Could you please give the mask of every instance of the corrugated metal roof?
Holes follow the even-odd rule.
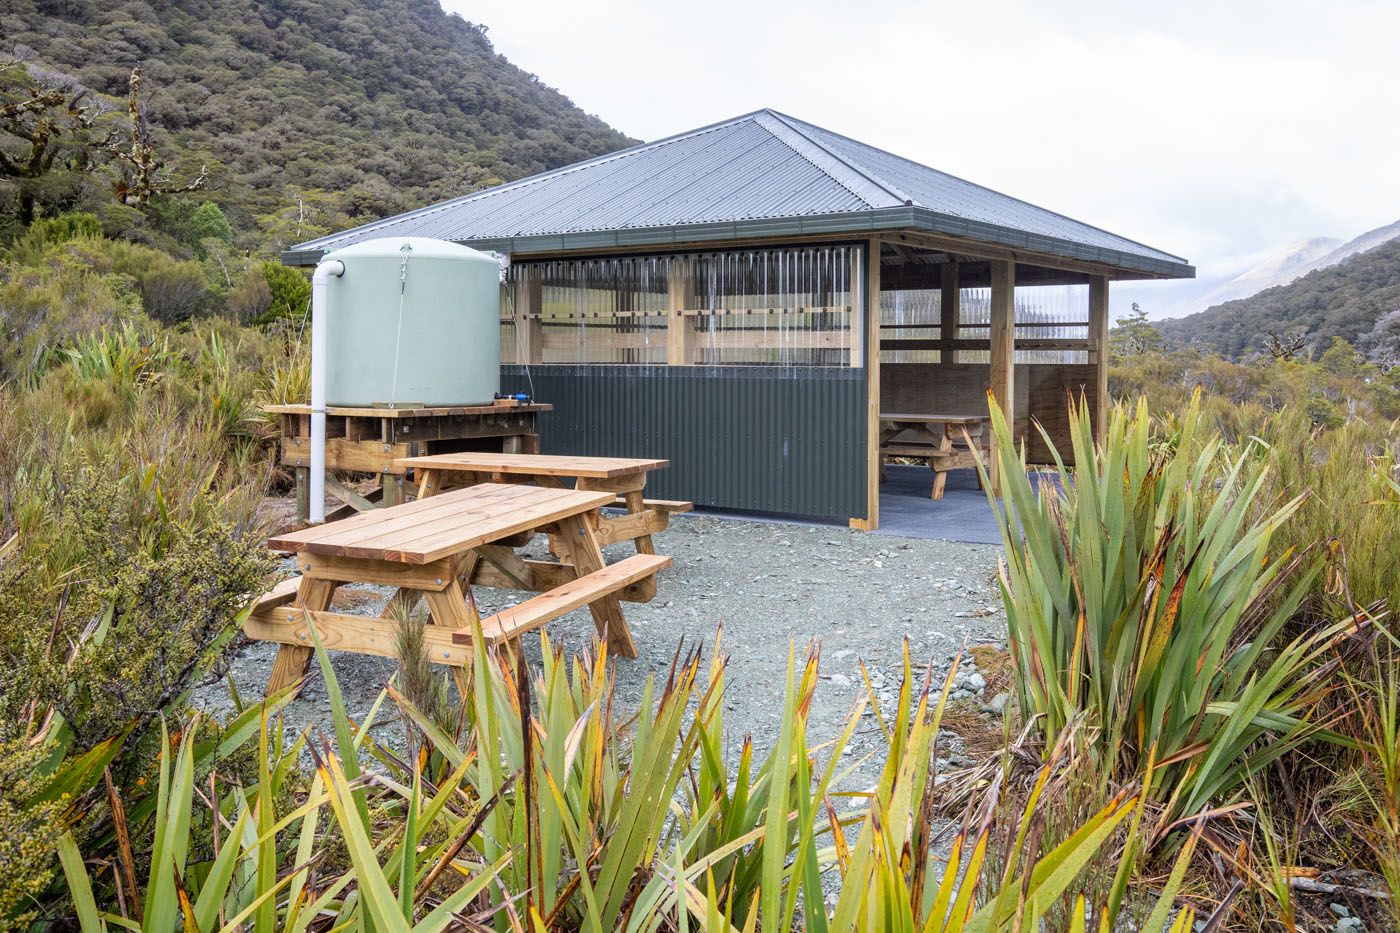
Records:
[[[768,109],[298,244],[283,255],[286,262],[311,263],[324,252],[367,239],[405,235],[435,237],[506,252],[548,251],[814,233],[865,232],[882,229],[922,229],[1096,262],[1151,275],[1177,277],[1195,275],[1184,259],[1021,201]]]

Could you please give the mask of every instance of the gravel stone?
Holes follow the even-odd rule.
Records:
[[[757,754],[766,753],[776,739],[790,650],[798,665],[808,641],[820,641],[822,675],[810,714],[809,739],[814,745],[837,735],[864,683],[863,664],[883,705],[894,701],[902,676],[904,642],[915,665],[933,664],[935,678],[945,677],[952,658],[967,645],[1005,641],[1004,617],[981,612],[998,598],[993,579],[999,547],[872,535],[834,528],[690,516],[677,516],[668,530],[653,537],[657,553],[673,557],[674,565],[659,576],[658,597],[647,604],[623,603],[640,657],[616,660],[618,712],[635,711],[647,677],[663,681],[677,651],[699,648],[708,663],[719,629],[729,662],[726,674],[726,730],[736,750],[745,733],[752,733]],[[332,652],[332,661],[352,716],[366,713],[396,668],[393,660]],[[277,645],[243,642],[230,660],[230,673],[245,702],[262,695]],[[303,691],[285,710],[289,727],[331,730],[324,683],[314,663]],[[548,625],[550,642],[572,654],[588,648],[596,633],[587,610],[576,611]],[[353,585],[337,593],[336,611],[377,615],[388,589]],[[215,715],[227,716],[233,708],[222,678],[198,689],[194,702]],[[530,594],[477,587],[474,594],[484,615],[525,599]],[[873,719],[866,719],[851,742],[857,755],[880,750],[880,732]],[[986,685],[965,654],[957,696],[970,697]],[[381,739],[391,739],[399,728],[392,702],[381,709]],[[878,778],[879,759],[871,758],[851,784]],[[606,548],[609,562],[635,553],[630,544]],[[539,638],[525,638],[527,658],[538,664]],[[535,539],[528,555],[548,560],[542,537]]]
[[[1007,692],[1002,692],[997,694],[985,705],[985,709],[989,712],[999,716],[1003,714],[1012,696]]]

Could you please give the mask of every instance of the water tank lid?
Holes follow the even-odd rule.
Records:
[[[321,261],[361,258],[401,258],[406,251],[414,258],[443,258],[473,260],[498,265],[497,259],[489,254],[446,240],[424,237],[383,237],[365,241],[335,250],[325,255]]]

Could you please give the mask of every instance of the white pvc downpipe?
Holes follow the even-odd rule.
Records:
[[[330,276],[341,277],[346,270],[341,260],[331,260],[317,265],[312,277],[311,416],[311,441],[309,489],[309,521],[320,524],[325,518],[325,498],[326,376],[327,305],[326,290]]]

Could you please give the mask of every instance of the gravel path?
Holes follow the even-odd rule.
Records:
[[[749,732],[760,754],[771,746],[782,712],[783,681],[790,643],[799,655],[812,638],[822,641],[821,681],[811,712],[809,738],[814,744],[837,734],[863,682],[859,663],[864,660],[876,689],[892,699],[898,688],[905,638],[915,663],[933,662],[939,675],[963,646],[1004,642],[1005,622],[992,581],[998,547],[869,535],[841,529],[682,516],[655,539],[657,552],[674,557],[674,566],[660,576],[658,597],[648,604],[623,604],[641,656],[616,660],[618,701],[625,710],[635,709],[646,677],[664,678],[679,642],[704,645],[707,657],[719,625],[730,661],[727,674],[726,725],[735,746]],[[352,712],[368,710],[394,669],[393,661],[334,652],[335,669]],[[232,657],[230,672],[244,698],[260,697],[276,648],[272,644],[244,644]],[[285,713],[289,726],[331,728],[325,687],[314,666],[306,687]],[[588,646],[595,630],[585,609],[550,624],[550,639],[572,653]],[[337,610],[376,613],[388,591],[352,586],[337,594]],[[231,708],[225,684],[215,681],[198,691],[195,702],[218,715]],[[525,594],[480,588],[476,597],[484,614],[525,598]],[[881,746],[873,723],[867,718],[853,744],[853,760]],[[630,544],[608,548],[609,561],[633,553]],[[527,637],[527,652],[538,661],[539,639]],[[860,773],[872,777],[879,769],[872,761]],[[543,556],[542,540],[531,546]]]

